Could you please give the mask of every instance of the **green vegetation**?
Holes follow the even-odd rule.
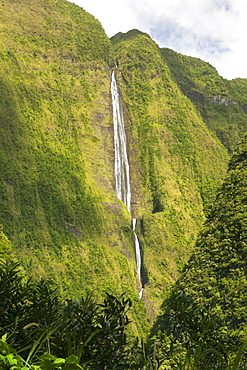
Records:
[[[205,369],[234,370],[241,369],[245,363],[244,352],[247,346],[247,339],[241,344],[238,335],[230,336],[225,326],[220,331],[217,321],[210,311],[200,311],[199,306],[195,309],[181,312],[179,321],[174,325],[172,335],[153,340],[141,341],[137,338],[128,339],[127,328],[130,323],[127,315],[131,305],[131,300],[122,295],[119,299],[111,295],[107,294],[102,304],[96,303],[92,295],[76,300],[65,300],[60,297],[57,290],[51,282],[43,280],[34,282],[21,274],[17,263],[6,262],[0,264],[0,282],[1,286],[0,299],[1,308],[0,327],[0,369],[5,370],[52,370],[59,369],[63,370],[134,369],[138,370],[171,369]],[[181,330],[187,318],[191,320],[187,326],[181,344]],[[234,348],[233,356],[228,356],[229,344]],[[182,298],[177,309],[181,308]],[[199,325],[201,330],[197,331]],[[177,319],[176,314],[173,318]]]
[[[178,53],[170,49],[164,48],[161,51],[163,57],[170,69],[173,77],[183,92],[196,106],[208,126],[218,137],[229,152],[233,151],[235,147],[246,132],[247,124],[246,108],[247,104],[247,79],[237,79],[229,81],[219,76],[215,68],[209,64],[197,58],[188,57]]]
[[[27,363],[33,364],[38,363],[42,369],[53,369],[52,363],[59,365],[63,364],[63,368],[72,363],[84,365],[83,368],[91,369],[116,368],[120,369],[132,362],[130,346],[126,337],[126,328],[129,323],[127,312],[131,305],[131,301],[123,296],[118,299],[108,294],[102,304],[96,304],[91,295],[84,299],[76,301],[68,300],[62,301],[57,292],[48,281],[41,281],[34,283],[30,280],[25,280],[18,270],[18,265],[14,263],[1,264],[0,275],[1,289],[0,300],[1,304],[0,335],[14,348],[20,353]],[[13,353],[2,341],[0,345],[1,355],[5,351]],[[60,358],[68,357],[66,361]],[[81,367],[75,365],[76,369]],[[0,357],[0,361],[5,360]]]
[[[213,364],[217,364],[219,369],[229,368],[222,364],[234,364],[236,354],[242,347],[241,360],[239,356],[239,369],[245,368],[247,362],[245,353],[247,332],[246,311],[247,287],[246,252],[246,205],[247,137],[245,137],[234,153],[230,161],[227,176],[217,197],[211,212],[197,240],[195,252],[182,273],[180,278],[173,288],[170,298],[163,305],[163,315],[158,319],[154,332],[159,336],[170,337],[174,346],[173,351],[177,350],[181,356],[190,348],[204,352],[204,357],[199,359],[198,368],[207,369],[215,368]],[[205,356],[206,351],[210,351],[211,355]]]
[[[0,0],[0,224],[0,257],[6,261],[19,263],[23,274],[31,279],[21,277],[14,266],[11,287],[18,292],[13,310],[6,306],[0,348],[5,348],[9,356],[1,357],[8,370],[12,366],[35,368],[36,362],[25,362],[29,355],[35,352],[38,368],[97,368],[97,363],[104,368],[139,368],[156,369],[170,359],[164,347],[173,343],[168,335],[161,346],[152,341],[143,341],[158,313],[162,303],[179,277],[194,248],[197,235],[207,215],[212,215],[211,206],[225,175],[230,152],[241,137],[246,126],[246,80],[224,81],[208,63],[179,55],[166,49],[161,50],[147,34],[134,30],[124,34],[120,33],[109,40],[99,22],[92,16],[74,4],[63,0]],[[112,104],[110,91],[111,73],[117,62],[116,76],[122,99],[127,136],[132,195],[130,215],[124,205],[116,197],[114,187],[114,158]],[[137,233],[141,244],[145,287],[142,301],[138,297],[140,283],[137,274],[130,217],[137,217]],[[239,289],[244,289],[245,279],[241,271],[242,265],[237,267],[239,279],[236,286],[226,281],[228,265],[226,260],[220,281],[213,281],[211,291],[217,296],[217,284],[225,285],[225,294],[232,303]],[[216,326],[228,322],[221,311],[221,303],[208,299],[208,311],[214,315],[218,309],[223,319]],[[237,218],[226,232],[230,251],[232,234],[240,232]],[[184,347],[179,340],[181,361],[190,357],[191,346]],[[236,310],[236,317],[243,318],[242,300]],[[235,339],[236,329],[233,325],[228,333]],[[79,322],[85,312],[91,321]],[[2,291],[10,293],[8,305],[13,298],[7,286]],[[127,319],[126,310],[131,301],[132,306]],[[196,348],[201,355],[205,348],[200,345]],[[54,283],[59,291],[54,291],[48,280]],[[229,345],[229,351],[242,351]],[[189,317],[195,317],[192,306]],[[109,324],[114,333],[111,338]],[[86,355],[82,361],[82,348]],[[127,366],[120,361],[130,361]],[[95,301],[90,298],[92,290]],[[235,254],[231,263],[237,260]]]
[[[128,315],[132,305],[132,301],[124,295],[117,298],[107,293],[102,303],[96,302],[92,293],[85,298],[74,300],[62,299],[57,290],[51,282],[44,280],[35,282],[20,273],[18,264],[11,262],[0,263],[0,304],[1,308],[0,325],[0,370],[53,370],[57,369],[66,370],[76,370],[139,369],[154,370],[158,363],[156,359],[155,348],[151,342],[145,342],[137,337],[129,338],[127,329],[130,323]]]

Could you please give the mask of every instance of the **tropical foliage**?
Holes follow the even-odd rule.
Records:
[[[198,304],[187,306],[185,312],[186,300],[181,296],[177,302],[179,315],[173,315],[171,332],[165,335],[144,341],[137,338],[129,338],[127,334],[127,328],[129,324],[128,312],[131,307],[131,301],[124,296],[117,298],[108,293],[102,303],[96,303],[91,295],[78,301],[63,300],[51,283],[46,281],[32,282],[20,273],[20,268],[17,263],[11,262],[2,263],[0,267],[0,278],[1,288],[0,301],[2,309],[0,320],[0,369],[5,370],[75,370],[86,369],[90,370],[119,369],[153,370],[158,369],[206,369],[232,370],[241,369],[245,362],[244,352],[247,346],[247,340],[243,341],[239,335],[228,332],[226,327],[222,328],[217,319],[212,313],[212,309],[206,307],[200,308]]]
[[[1,313],[0,322],[0,336],[22,356],[27,363],[40,363],[42,369],[54,362],[65,369],[68,364],[83,364],[87,369],[120,368],[126,368],[132,361],[130,342],[127,338],[126,332],[129,321],[127,314],[132,302],[123,295],[118,299],[108,293],[102,303],[96,303],[91,295],[76,301],[68,300],[62,300],[57,291],[50,282],[42,280],[35,283],[25,277],[20,273],[18,264],[11,262],[1,263],[0,274],[1,291],[0,296]],[[9,355],[8,362],[12,358],[18,360],[13,351],[5,345],[3,340],[1,344],[1,354]],[[67,358],[66,361],[55,360],[55,358]]]

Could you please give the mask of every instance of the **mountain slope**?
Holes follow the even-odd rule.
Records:
[[[215,133],[229,152],[232,152],[245,133],[247,126],[247,113],[246,109],[247,105],[247,79],[236,79],[229,81],[219,76],[215,68],[209,64],[197,58],[190,57],[177,53],[170,49],[162,48],[161,51],[163,57],[170,69],[173,77],[180,87],[183,92],[195,105],[210,129]]]

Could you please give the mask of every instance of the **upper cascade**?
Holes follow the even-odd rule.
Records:
[[[117,197],[126,205],[129,211],[131,210],[130,205],[131,195],[130,182],[129,165],[127,153],[126,138],[124,126],[123,112],[120,100],[119,92],[115,77],[115,71],[113,71],[112,74],[111,89],[113,109],[114,138],[115,158],[115,173],[116,193]]]

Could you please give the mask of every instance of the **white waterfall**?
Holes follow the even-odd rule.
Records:
[[[116,194],[119,199],[124,202],[130,213],[130,203],[131,195],[130,184],[129,165],[127,153],[126,138],[124,127],[123,111],[121,106],[119,92],[115,77],[115,71],[112,72],[111,92],[112,96],[113,112],[114,134],[115,160],[115,174],[116,190]]]
[[[124,125],[123,110],[122,110],[119,92],[115,77],[115,71],[112,72],[111,90],[113,110],[114,137],[115,159],[115,171],[116,194],[119,199],[124,202],[130,213],[131,211],[130,207],[131,193],[130,184],[129,165],[127,153],[126,137],[125,132]],[[134,236],[135,251],[136,257],[136,261],[138,276],[141,283],[141,257],[140,246],[138,238],[135,232],[136,222],[136,218],[132,218],[132,228]],[[139,298],[142,298],[143,287],[139,293]]]

